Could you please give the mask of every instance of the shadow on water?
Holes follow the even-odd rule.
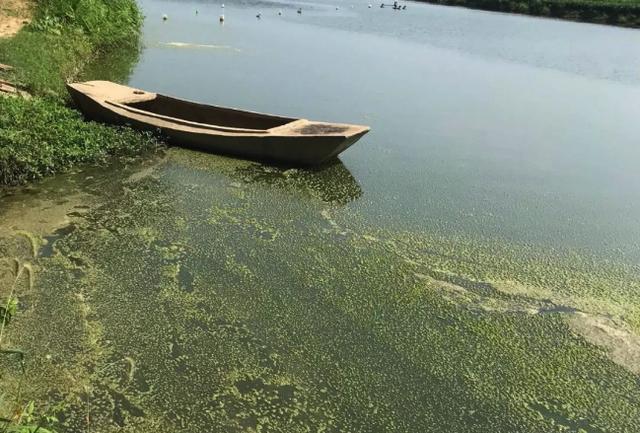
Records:
[[[360,198],[363,192],[359,184],[348,169],[340,160],[336,159],[328,164],[317,168],[293,168],[282,166],[272,166],[255,163],[245,167],[238,167],[233,174],[240,177],[247,183],[257,183],[298,190],[306,191],[315,197],[325,202],[340,205],[345,205]]]
[[[129,79],[140,58],[141,48],[139,45],[127,45],[125,44],[107,52],[101,53],[80,72],[76,81],[103,80],[112,81],[122,83],[126,83]]]
[[[264,186],[269,190],[284,192],[293,195],[305,195],[326,203],[343,206],[358,199],[363,195],[363,191],[359,183],[346,166],[338,159],[317,167],[308,167],[304,168],[258,162],[179,147],[172,147],[167,153],[168,166],[179,167],[178,176],[184,181],[195,183],[201,183],[204,179],[201,173],[206,172],[215,177],[222,176],[228,181],[232,181],[232,186],[241,188],[241,184]],[[205,182],[210,185],[214,180],[210,179]],[[165,174],[173,171],[169,169]]]
[[[76,228],[76,224],[70,224],[54,231],[51,235],[44,237],[46,242],[41,248],[39,254],[40,257],[50,257],[54,255],[54,244],[59,240],[72,233]]]

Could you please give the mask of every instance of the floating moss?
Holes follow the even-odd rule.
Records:
[[[555,252],[489,239],[444,236],[436,231],[417,233],[369,226],[351,207],[309,193],[304,187],[239,179],[230,159],[198,155],[198,171],[185,163],[194,153],[172,150],[170,157],[149,176],[126,182],[126,189],[100,197],[101,204],[86,213],[74,231],[55,242],[59,255],[38,260],[45,271],[36,285],[55,289],[37,302],[39,312],[54,311],[74,325],[60,337],[56,328],[29,322],[39,342],[57,338],[54,355],[62,360],[63,370],[77,375],[81,387],[71,385],[43,363],[28,367],[44,372],[42,392],[57,387],[68,405],[64,409],[66,432],[83,431],[87,408],[91,410],[93,427],[102,431],[157,431],[158,426],[174,431],[353,432],[406,431],[543,432],[626,432],[640,429],[640,392],[637,373],[611,356],[610,347],[598,344],[571,321],[580,313],[594,318],[617,317],[610,325],[638,333],[628,319],[638,312],[637,270],[622,263],[601,261],[575,252]],[[265,240],[261,232],[278,233]],[[69,273],[70,265],[82,273]]]

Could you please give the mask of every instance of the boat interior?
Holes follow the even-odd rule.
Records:
[[[298,119],[268,115],[206,105],[177,99],[158,94],[155,98],[144,101],[125,103],[123,105],[140,110],[178,119],[205,124],[224,126],[234,128],[243,128],[259,130],[265,130],[287,124]]]

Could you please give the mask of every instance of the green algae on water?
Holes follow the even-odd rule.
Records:
[[[183,151],[175,151],[149,176],[130,178],[122,189],[115,187],[79,220],[75,230],[56,240],[57,256],[38,259],[44,270],[35,286],[53,288],[37,302],[37,312],[53,311],[73,326],[44,326],[32,320],[27,328],[40,341],[55,340],[50,354],[63,365],[59,373],[42,361],[29,367],[41,373],[43,390],[50,388],[65,402],[63,431],[84,431],[88,409],[93,427],[102,431],[171,431],[354,432],[405,431],[541,432],[626,432],[640,429],[640,393],[638,375],[616,351],[616,340],[599,341],[590,333],[593,324],[627,332],[632,343],[638,332],[631,319],[637,311],[637,270],[622,264],[598,262],[586,256],[544,251],[528,246],[430,233],[414,233],[369,226],[348,203],[309,192],[308,184],[322,181],[312,173],[290,174],[285,182],[264,182],[236,174],[253,164]],[[200,160],[195,171],[188,161]]]

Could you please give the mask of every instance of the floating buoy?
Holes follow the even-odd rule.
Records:
[[[225,8],[225,5],[223,4],[222,3],[221,8]]]
[[[337,10],[339,10],[339,7],[334,8]]]
[[[279,10],[278,13],[279,17],[280,16],[282,15],[282,11]]]
[[[222,23],[226,20],[225,19],[224,14],[221,14],[219,18],[219,22]]]
[[[302,14],[302,10],[300,7],[297,11],[298,14]]]
[[[372,5],[370,4],[369,3],[368,8],[372,8]]]
[[[163,14],[162,19],[164,21],[168,20],[168,16],[167,14]]]
[[[261,19],[261,13],[259,12],[256,16],[257,19]]]
[[[198,15],[199,12],[196,8],[195,14]]]

